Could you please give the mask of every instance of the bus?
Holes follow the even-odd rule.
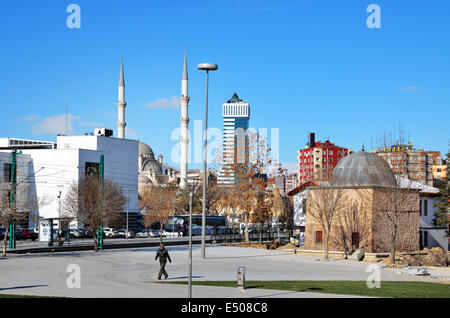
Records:
[[[189,215],[187,214],[185,215],[176,215],[170,218],[168,225],[164,228],[166,232],[183,232],[182,235],[187,235],[189,227]],[[205,225],[207,235],[214,235],[214,229],[216,229],[216,234],[220,234],[226,230],[227,226],[226,216],[205,216],[206,223],[206,227]],[[201,235],[202,219],[202,214],[192,214],[192,227],[193,235]]]

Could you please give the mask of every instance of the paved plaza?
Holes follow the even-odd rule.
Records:
[[[157,248],[150,248],[107,250],[100,252],[89,251],[18,255],[9,254],[6,258],[0,258],[0,294],[10,294],[77,297],[155,297],[174,298],[187,296],[187,285],[155,284],[159,265],[154,259]],[[369,275],[366,268],[373,263],[344,260],[320,261],[318,257],[290,254],[282,251],[224,246],[208,246],[206,250],[207,259],[202,260],[200,256],[200,246],[193,246],[193,280],[236,280],[238,266],[246,266],[246,280],[354,280],[365,281]],[[343,295],[331,295],[315,293],[296,292],[256,289],[241,291],[236,288],[197,286],[193,286],[193,296],[210,298],[239,297],[343,297]],[[188,246],[168,246],[172,262],[165,266],[171,280],[187,280],[188,266]],[[407,270],[381,268],[381,281],[427,281],[431,282],[450,281],[450,271],[431,271],[431,277],[415,277],[407,275]],[[78,265],[81,273],[81,288],[68,288],[67,279],[71,273],[67,272],[67,267],[72,264]]]

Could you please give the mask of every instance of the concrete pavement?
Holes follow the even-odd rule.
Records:
[[[78,297],[157,297],[170,298],[187,296],[187,285],[154,284],[160,266],[154,259],[157,247],[116,250],[107,250],[96,253],[92,251],[67,252],[23,255],[10,255],[5,258],[0,258],[0,293],[5,294]],[[366,270],[371,263],[342,260],[327,262],[319,261],[317,257],[289,254],[281,251],[223,246],[215,246],[207,247],[205,260],[200,258],[200,246],[193,246],[193,280],[236,280],[238,266],[246,266],[246,280],[366,280],[369,274]],[[193,296],[210,298],[221,297],[344,297],[339,295],[254,289],[240,291],[236,288],[197,286],[193,286]],[[187,280],[188,266],[188,246],[168,246],[172,261],[166,268],[171,280]],[[438,282],[438,278],[450,281],[450,272],[432,271],[433,277],[415,277],[403,274],[399,274],[399,270],[382,268],[381,273],[381,281],[423,281]],[[68,288],[67,281],[70,274],[66,270],[71,263],[80,267],[81,281],[81,288]]]

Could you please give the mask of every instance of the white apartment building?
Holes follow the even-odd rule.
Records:
[[[25,157],[30,159],[28,172],[29,180],[38,198],[46,198],[49,203],[40,207],[37,211],[32,212],[29,219],[29,227],[36,227],[38,218],[52,218],[56,219],[65,217],[64,212],[60,210],[60,199],[64,199],[72,184],[78,182],[89,169],[98,169],[101,155],[104,155],[104,176],[119,184],[128,196],[128,210],[137,214],[138,208],[138,141],[133,140],[108,137],[97,130],[95,135],[73,136],[57,136],[57,148],[45,149],[29,149],[33,147],[10,146],[10,150],[0,150],[10,153],[13,148],[20,150]],[[83,226],[74,222],[71,227]],[[130,223],[134,223],[137,221],[132,219]]]

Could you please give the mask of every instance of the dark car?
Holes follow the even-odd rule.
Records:
[[[4,239],[5,231],[6,233],[6,228],[0,228],[0,240],[3,240]]]
[[[91,229],[88,229],[84,230],[84,232],[85,236],[83,237],[89,238],[93,238],[94,236],[94,234],[92,230]],[[103,237],[105,237],[105,232],[103,232]]]
[[[16,228],[15,233],[15,239],[18,240],[26,240],[29,234],[27,230],[26,232],[26,229],[20,228]]]
[[[38,234],[33,231],[33,229],[23,229],[22,232],[22,240],[29,239],[33,241],[34,241],[38,238]]]

